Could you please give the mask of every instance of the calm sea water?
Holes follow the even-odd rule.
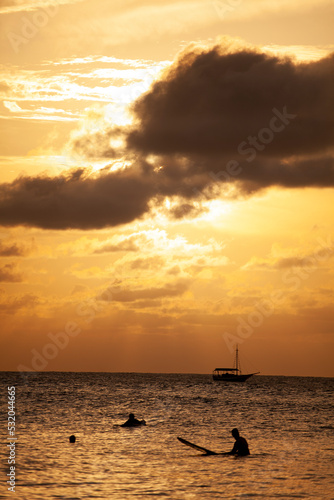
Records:
[[[19,374],[1,372],[1,499],[13,498],[23,500],[70,499],[110,499],[114,500],[162,498],[174,500],[181,499],[333,499],[334,445],[333,399],[334,379],[257,376],[243,384],[230,385],[214,382],[206,375],[71,373],[38,373],[26,385]],[[8,492],[6,483],[8,470],[7,386],[16,386],[16,492]],[[238,427],[242,436],[247,438],[251,453],[249,457],[204,456],[176,441],[179,436],[216,451],[230,451],[234,441],[230,433],[232,427]],[[130,411],[147,421],[147,427],[122,428],[117,425],[125,421]],[[70,445],[68,437],[76,434],[77,442]]]

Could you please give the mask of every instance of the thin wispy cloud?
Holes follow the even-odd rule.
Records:
[[[2,0],[0,7],[0,14],[22,13],[25,12],[35,11],[39,9],[51,8],[58,9],[62,5],[74,4],[83,2],[86,0]]]

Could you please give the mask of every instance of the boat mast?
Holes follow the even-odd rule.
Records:
[[[239,368],[238,353],[238,343],[236,346],[236,352],[235,363],[235,367],[239,372]]]

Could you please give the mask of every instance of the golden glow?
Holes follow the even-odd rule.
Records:
[[[333,190],[324,188],[286,189],[274,187],[241,199],[235,186],[224,185],[224,190],[213,200],[205,196],[181,198],[182,184],[176,195],[151,197],[147,212],[144,198],[141,215],[129,222],[99,229],[44,229],[14,225],[0,227],[0,277],[1,367],[13,371],[21,364],[31,367],[31,349],[41,350],[48,340],[47,333],[61,331],[68,322],[78,323],[82,333],[71,342],[67,350],[48,362],[46,370],[85,370],[85,359],[90,359],[89,369],[114,371],[105,352],[120,350],[125,361],[117,369],[151,371],[161,362],[171,372],[211,372],[228,348],[223,336],[226,332],[236,336],[239,317],[245,318],[257,311],[276,293],[282,294],[269,313],[263,313],[261,323],[239,341],[262,373],[281,374],[283,353],[303,352],[303,357],[290,357],[283,374],[333,376],[333,366],[328,354],[333,347],[332,307],[334,288],[333,259]],[[146,172],[139,168],[145,160],[156,176],[164,171],[165,159],[154,151],[143,158],[128,151],[122,131],[134,124],[130,104],[143,95],[188,45],[206,46],[224,38],[226,46],[256,47],[271,54],[292,55],[297,61],[317,60],[333,51],[332,29],[327,26],[330,7],[326,0],[295,1],[253,0],[241,2],[217,1],[105,2],[85,0],[7,2],[0,9],[5,33],[1,40],[2,70],[0,121],[3,140],[0,151],[1,184],[44,175],[56,177],[81,167],[95,179],[103,168],[107,172],[136,169],[145,189]],[[24,37],[23,18],[33,21],[34,13],[51,5],[58,9],[43,27],[36,28],[34,35],[13,47],[9,33]],[[122,194],[127,209],[138,192]],[[60,193],[53,201],[54,211],[62,207],[63,199]],[[152,347],[145,350],[145,363],[139,354],[141,342]],[[167,337],[170,345],[168,358],[163,347]],[[197,360],[187,355],[190,344]],[[96,208],[93,204],[88,209],[93,218]],[[87,152],[87,137],[91,137],[91,149]],[[90,360],[93,345],[96,360]],[[175,347],[182,346],[182,357]]]
[[[200,219],[204,221],[213,222],[224,224],[224,220],[231,212],[233,208],[233,204],[219,200],[212,200],[204,203],[204,207],[208,210],[200,215]]]

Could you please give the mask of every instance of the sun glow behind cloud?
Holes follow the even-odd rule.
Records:
[[[6,121],[13,120],[48,122],[67,122],[73,125],[71,136],[73,140],[82,135],[93,134],[111,126],[125,126],[131,123],[132,118],[128,110],[129,106],[139,95],[148,90],[152,83],[170,62],[164,61],[133,60],[102,56],[81,58],[70,58],[52,62],[45,61],[35,67],[34,71],[14,68],[8,69],[3,73],[3,85],[0,90],[4,98],[0,117]],[[47,144],[32,149],[29,153],[30,159],[34,154],[39,156],[38,163],[44,162],[43,169],[48,171],[53,175],[59,173],[63,170],[79,166],[90,167],[97,170],[109,165],[111,169],[121,168],[128,163],[122,158],[112,163],[99,158],[86,158],[74,153],[65,145],[57,151],[48,139]],[[112,138],[109,146],[120,150],[124,144],[121,138]],[[20,163],[28,165],[30,160],[20,157]],[[8,89],[10,89],[10,99],[8,99]],[[56,133],[61,135],[61,129]]]
[[[5,98],[3,102],[6,109],[10,111],[11,115],[2,115],[3,118],[27,119],[41,119],[41,113],[45,115],[53,115],[53,120],[76,120],[82,116],[88,106],[94,108],[98,102],[106,106],[105,113],[112,120],[114,116],[117,124],[124,123],[126,113],[124,109],[140,95],[147,90],[163,69],[170,63],[166,61],[155,63],[151,61],[132,61],[113,58],[109,61],[104,58],[98,58],[85,60],[75,58],[71,60],[59,61],[56,65],[45,62],[33,71],[12,69],[3,73],[3,87],[2,94]],[[121,109],[123,109],[123,123],[119,118]],[[10,89],[11,100],[8,99],[8,89]],[[48,116],[44,116],[45,120],[52,119]],[[70,65],[72,69],[63,69]],[[101,64],[109,67],[100,68]],[[53,103],[58,103],[56,109]],[[111,64],[118,67],[110,67]],[[49,102],[54,106],[48,106]]]

